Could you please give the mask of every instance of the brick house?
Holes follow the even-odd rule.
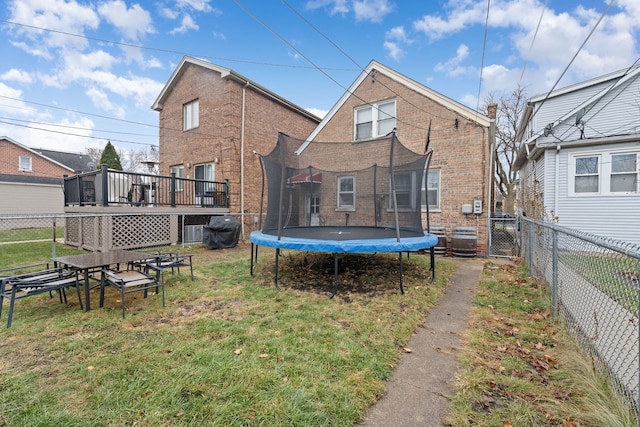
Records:
[[[167,83],[152,106],[159,114],[159,133],[160,175],[175,173],[178,177],[216,181],[228,180],[230,192],[229,213],[238,217],[242,224],[242,236],[257,227],[262,180],[259,159],[253,152],[269,153],[275,145],[280,131],[303,139],[310,134],[321,120],[316,116],[230,69],[224,68],[205,61],[190,57],[184,57],[171,75]]]
[[[64,213],[64,197],[62,187],[62,179],[64,175],[72,175],[78,170],[84,170],[90,160],[87,155],[30,148],[19,143],[7,137],[0,137],[0,200],[12,202],[0,204],[0,214],[29,214]]]
[[[477,253],[482,256],[487,254],[488,240],[489,206],[491,206],[492,158],[494,135],[494,120],[446,97],[373,60],[362,72],[297,151],[304,157],[306,149],[316,141],[356,142],[366,141],[386,134],[395,128],[399,140],[410,149],[419,153],[424,151],[427,133],[430,137],[430,146],[434,152],[426,184],[422,183],[424,194],[428,194],[431,225],[445,228],[450,241],[449,246],[455,245],[452,238],[454,227],[473,227],[477,234]],[[354,163],[354,159],[340,156],[337,152],[334,158],[334,166],[340,169],[340,161]],[[426,216],[426,205],[422,209]],[[426,227],[426,217],[422,222]]]

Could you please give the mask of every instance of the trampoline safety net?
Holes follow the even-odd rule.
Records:
[[[422,211],[425,196],[424,183],[432,152],[419,154],[402,145],[394,132],[384,137],[360,142],[311,142],[300,155],[296,153],[304,141],[280,133],[276,146],[269,154],[261,157],[266,178],[267,203],[262,233],[279,236],[296,236],[296,230],[304,229],[304,238],[321,238],[323,227],[347,227],[351,230],[361,229],[364,234],[357,237],[363,239],[380,237],[380,230],[386,230],[390,237],[423,236]]]

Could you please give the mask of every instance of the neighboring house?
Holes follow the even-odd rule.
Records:
[[[85,169],[90,158],[85,155],[29,148],[7,137],[0,137],[0,200],[4,200],[0,205],[0,214],[39,214],[64,213],[64,197],[62,187],[62,180],[64,175],[71,175],[80,169]]]
[[[279,132],[304,139],[320,122],[319,118],[254,82],[233,71],[199,59],[184,56],[151,108],[159,112],[160,139],[159,143],[160,175],[175,173],[177,177],[215,181],[228,180],[230,192],[230,213],[242,218],[242,234],[257,228],[262,182],[260,160],[254,153],[268,154],[275,146]],[[205,196],[197,193],[196,198]]]
[[[640,66],[606,75],[545,94],[531,98],[519,127],[516,140],[523,142],[514,165],[519,172],[520,187],[518,192],[520,209],[527,216],[556,222],[562,226],[640,245],[640,143],[640,125],[638,121],[640,110]]]
[[[434,151],[426,183],[413,183],[409,185],[422,185],[423,195],[423,224],[426,228],[426,202],[428,198],[431,226],[444,227],[451,241],[449,247],[457,244],[452,240],[454,227],[473,227],[477,234],[477,251],[479,255],[486,255],[488,240],[489,207],[493,205],[491,198],[492,171],[491,156],[494,139],[494,120],[451,99],[373,60],[361,73],[298,150],[301,156],[306,156],[305,150],[316,141],[331,142],[359,142],[382,136],[396,129],[397,137],[403,145],[418,153],[424,152],[426,139],[430,136],[430,146]],[[358,160],[336,154],[333,161],[334,168],[340,168],[340,162],[350,164],[351,170]]]

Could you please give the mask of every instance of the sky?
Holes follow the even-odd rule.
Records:
[[[0,134],[29,147],[83,153],[89,147],[103,148],[108,141],[121,150],[145,151],[158,144],[158,113],[150,108],[185,54],[231,69],[296,104],[322,117],[340,98],[372,59],[460,103],[477,110],[489,94],[506,96],[520,84],[530,97],[631,66],[639,59],[640,0],[178,0],[92,0],[4,0],[0,14]]]

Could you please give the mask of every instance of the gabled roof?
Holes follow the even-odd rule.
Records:
[[[320,123],[298,150],[296,154],[300,154],[320,132],[337,112],[353,94],[357,88],[370,74],[374,70],[386,76],[436,102],[443,106],[452,110],[464,117],[477,123],[482,126],[490,127],[491,119],[485,115],[478,112],[421,84],[374,60],[372,60],[331,109]]]
[[[187,68],[189,64],[198,66],[220,73],[222,79],[234,80],[243,85],[249,86],[274,101],[314,120],[319,122],[320,118],[282,97],[230,69],[219,66],[209,62],[188,56],[184,56],[174,71],[151,107],[153,110],[160,111],[163,109],[163,105],[168,96],[179,81]]]
[[[56,152],[52,150],[42,150],[30,148],[8,137],[4,136],[0,136],[0,140],[5,140],[35,155],[43,158],[46,160],[56,164],[59,166],[69,170],[70,172],[74,172],[78,169],[75,169],[70,165],[62,162],[44,153],[44,152],[48,152],[50,154],[55,153],[60,154],[60,157],[65,157],[61,155],[67,155],[66,157],[74,156],[85,156],[81,154],[64,153],[60,152]],[[87,170],[85,166],[78,170]]]
[[[33,148],[34,151],[50,159],[68,167],[74,171],[90,171],[95,169],[95,165],[90,166],[89,164],[93,162],[90,156],[86,154],[74,153],[42,149],[37,148]]]
[[[637,77],[640,73],[640,67],[633,67],[610,73],[547,93],[532,97],[528,102],[516,132],[516,141],[522,142],[513,166],[518,170],[538,147],[538,137],[546,136],[545,131],[551,133],[554,128],[579,114],[590,108],[614,89]],[[573,107],[560,117],[534,133],[524,140],[524,134],[531,119],[547,100],[580,91],[604,83],[610,83],[592,96]],[[597,145],[608,138],[599,138],[591,141],[582,140],[578,143],[585,145]],[[618,137],[623,140],[624,136]],[[554,148],[555,144],[549,148]]]

